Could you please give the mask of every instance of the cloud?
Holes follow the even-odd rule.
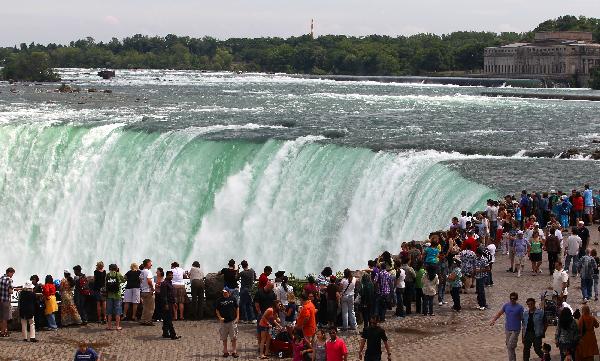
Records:
[[[103,18],[103,20],[104,22],[110,25],[118,25],[120,22],[118,18],[112,15],[108,15]]]

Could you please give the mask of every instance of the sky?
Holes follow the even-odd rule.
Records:
[[[22,43],[54,43],[61,44],[90,36],[99,41],[106,41],[114,37],[121,38],[139,33],[146,35],[165,35],[170,33],[195,37],[211,36],[220,39],[234,37],[295,36],[309,33],[311,19],[315,20],[315,35],[340,34],[357,36],[375,34],[397,36],[426,32],[440,34],[461,30],[490,31],[498,32],[509,31],[523,32],[531,30],[540,22],[566,14],[591,17],[600,17],[600,0],[420,0],[416,1],[394,0],[224,0],[217,1],[193,0],[54,0],[36,0],[14,1],[7,0],[0,10],[0,46],[10,46]]]

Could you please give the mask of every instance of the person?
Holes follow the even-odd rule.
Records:
[[[35,325],[34,318],[36,307],[36,297],[33,291],[33,284],[30,282],[26,282],[22,290],[19,294],[18,306],[19,310],[19,315],[21,322],[21,328],[24,341],[37,342],[35,331]],[[28,332],[28,326],[29,328],[29,335]]]
[[[251,322],[256,322],[256,317],[255,317],[252,305],[251,290],[253,286],[256,279],[256,272],[251,268],[249,268],[248,261],[244,260],[241,262],[242,270],[240,273],[240,315],[242,322],[253,323]]]
[[[348,329],[348,328],[353,331],[357,329],[357,325],[354,308],[354,297],[357,280],[352,274],[351,269],[346,268],[343,273],[344,276],[340,283],[341,295],[342,330],[344,331]]]
[[[140,276],[141,272],[137,263],[133,262],[135,263],[131,263],[130,268],[124,275],[126,282],[124,294],[124,316],[123,320],[129,319],[128,312],[131,305],[132,310],[131,319],[133,321],[137,321],[137,309],[139,304],[141,300],[140,295]]]
[[[548,236],[544,245],[544,249],[546,250],[548,259],[549,271],[550,275],[552,275],[555,269],[555,264],[558,259],[561,252],[561,243],[559,239],[556,235],[556,229],[551,226]]]
[[[310,341],[307,341],[303,334],[302,330],[296,329],[293,334],[292,353],[292,361],[304,361],[306,356],[311,359],[310,355],[313,351]]]
[[[13,282],[12,278],[15,273],[15,269],[11,267],[8,267],[4,275],[0,279],[0,337],[9,337],[8,325],[8,321],[12,319],[11,308],[11,299],[13,291]]]
[[[237,337],[238,331],[237,324],[239,320],[239,315],[240,315],[238,303],[231,290],[226,285],[222,292],[222,297],[216,301],[216,314],[218,319],[221,323],[219,329],[220,338],[223,344],[223,357],[227,357],[230,355],[234,358],[239,357],[237,353]],[[231,354],[229,353],[227,345],[228,338],[230,339],[231,345]]]
[[[551,361],[551,354],[550,356],[551,350],[552,348],[550,344],[546,343],[545,342],[542,346],[543,354],[541,361]]]
[[[36,297],[36,307],[34,315],[34,320],[36,327],[35,326],[36,331],[42,329],[41,324],[42,326],[42,321],[45,317],[44,312],[45,307],[44,298],[42,292],[42,285],[38,275],[35,274],[30,277],[30,281],[34,287],[33,292]]]
[[[566,256],[565,261],[565,269],[568,271],[572,261],[572,269],[571,276],[573,277],[577,276],[577,272],[579,255],[579,250],[582,245],[582,240],[577,234],[573,233],[565,240],[565,252]]]
[[[595,301],[598,301],[599,289],[599,285],[600,263],[600,257],[598,257],[596,249],[592,249],[591,254],[595,261],[597,266],[594,270],[593,280],[594,298]]]
[[[347,361],[348,351],[347,347],[343,339],[337,337],[337,330],[335,326],[328,328],[328,332],[330,339],[326,343],[326,361]]]
[[[431,265],[427,268],[427,272],[425,276],[423,276],[423,302],[422,311],[423,315],[433,316],[433,299],[436,294],[439,281],[436,271],[436,267]]]
[[[75,284],[74,293],[74,301],[77,309],[80,315],[82,321],[82,325],[86,325],[88,320],[87,313],[87,298],[91,296],[92,292],[89,287],[89,282],[87,276],[82,272],[82,268],[79,264],[73,267]]]
[[[400,267],[396,267],[396,271],[395,286],[396,306],[395,314],[396,318],[402,318],[406,316],[405,311],[403,298],[405,286],[406,271]]]
[[[326,344],[327,340],[325,331],[322,329],[317,330],[315,339],[312,345],[313,352],[312,357],[312,361],[326,361]]]
[[[261,321],[260,320],[267,309],[272,306],[274,301],[276,301],[276,296],[273,290],[274,286],[272,282],[268,282],[264,288],[259,288],[256,293],[254,298],[254,302],[255,310],[257,315],[257,320]],[[259,345],[262,337],[262,330],[261,332],[260,322],[257,322],[257,338]]]
[[[585,254],[580,260],[578,265],[578,269],[581,279],[581,289],[583,301],[585,303],[592,298],[593,278],[594,272],[598,267],[595,260],[591,255],[591,249],[585,249]]]
[[[312,339],[317,331],[316,314],[316,310],[313,302],[315,294],[310,292],[308,295],[303,295],[304,298],[302,307],[297,318],[295,328],[302,330],[305,337]]]
[[[542,261],[542,256],[543,246],[539,231],[535,230],[534,229],[531,239],[530,238],[529,256],[532,266],[532,271],[534,276],[540,272],[540,268]]]
[[[284,318],[285,324],[288,334],[292,334],[294,328],[296,323],[296,318],[298,310],[298,306],[296,302],[295,293],[291,292],[287,294],[287,304],[284,310]]]
[[[388,339],[385,330],[378,325],[377,315],[373,315],[371,318],[369,327],[367,328],[361,333],[361,337],[359,345],[359,359],[363,360],[363,351],[366,342],[367,347],[364,353],[364,361],[380,361],[382,352],[381,345],[383,341],[387,354],[388,360],[391,360],[391,351],[388,343]]]
[[[576,347],[580,337],[578,326],[574,318],[570,309],[564,306],[560,313],[557,327],[555,333],[555,341],[560,351],[561,361],[564,361],[568,355],[571,359],[576,359]]]
[[[335,325],[337,318],[337,311],[341,296],[338,283],[336,277],[331,274],[329,282],[326,289],[327,305],[327,322],[328,326]]]
[[[140,320],[140,324],[149,326],[153,325],[152,317],[154,312],[155,306],[154,291],[155,289],[153,281],[153,276],[151,271],[152,265],[152,261],[149,259],[145,259],[142,264],[142,269],[140,275],[140,291],[141,299],[143,307],[142,314]]]
[[[483,250],[486,248],[480,247],[476,251],[477,258],[475,262],[474,273],[476,284],[477,301],[480,310],[484,310],[488,307],[485,292],[485,282],[486,282],[488,273],[491,271],[488,265],[488,259],[484,255]]]
[[[411,304],[415,297],[415,290],[416,274],[415,270],[409,265],[410,259],[409,257],[402,257],[401,260],[401,269],[405,272],[403,301],[404,305],[404,314],[407,315],[411,314]],[[370,318],[365,318],[367,320]],[[368,323],[366,320],[365,323]]]
[[[360,297],[360,310],[362,315],[363,321],[363,328],[368,326],[371,315],[374,314],[375,300],[375,294],[374,285],[372,281],[371,276],[367,273],[363,273],[361,280],[361,285],[359,293]]]
[[[180,266],[178,262],[171,262],[171,270],[173,274],[172,282],[174,289],[176,302],[172,311],[174,320],[184,320],[184,310],[185,304],[189,301],[185,287],[185,283],[184,280],[185,276],[185,272]]]
[[[154,287],[155,291],[154,302],[154,311],[152,316],[152,320],[158,322],[163,322],[163,304],[162,299],[160,296],[160,284],[165,280],[165,275],[164,271],[162,267],[157,267],[156,271],[156,275],[154,278]]]
[[[574,228],[573,233],[580,237],[582,242],[580,247],[579,258],[581,258],[584,254],[585,250],[588,248],[590,236],[589,230],[584,226],[584,221],[580,220],[577,222],[577,226],[578,227]]]
[[[82,322],[81,318],[74,303],[74,298],[73,289],[75,285],[75,281],[71,275],[69,270],[64,270],[64,278],[60,282],[60,287],[61,305],[60,309],[61,319],[61,324],[64,328],[64,326],[76,325],[80,325]]]
[[[534,298],[529,298],[525,301],[528,308],[524,312],[522,319],[522,326],[523,358],[524,361],[529,361],[531,346],[533,345],[535,352],[540,359],[543,355],[542,348],[542,340],[545,334],[545,331],[547,326],[544,319],[544,310],[536,308],[536,303]]]
[[[44,303],[45,307],[44,312],[48,326],[47,330],[56,331],[58,327],[56,321],[54,313],[58,311],[58,305],[56,299],[56,288],[53,279],[51,275],[46,275],[44,284],[42,287],[42,294],[44,298]]]
[[[121,285],[126,282],[124,277],[119,271],[117,264],[109,264],[109,272],[106,277],[106,287],[107,295],[106,299],[107,303],[107,330],[113,330],[112,325],[112,321],[113,315],[115,320],[115,330],[123,330],[120,324],[122,311],[122,294]]]
[[[161,282],[160,289],[161,304],[163,309],[163,314],[162,337],[165,338],[169,338],[173,340],[177,340],[181,338],[181,336],[177,335],[173,325],[173,310],[176,303],[176,294],[172,283],[173,277],[173,272],[170,270],[165,273],[165,279]]]
[[[94,297],[96,301],[97,317],[97,321],[100,323],[106,323],[106,289],[105,291],[106,272],[104,269],[104,263],[100,261],[96,263],[96,268],[94,272],[94,280],[93,287]]]
[[[449,303],[444,299],[445,297],[446,289],[449,264],[446,258],[446,253],[441,253],[439,257],[440,260],[437,267],[437,272],[439,281],[437,293],[438,305],[441,306]]]
[[[78,344],[78,348],[75,354],[74,361],[97,361],[101,359],[102,353],[98,353],[84,341],[80,341]]]
[[[270,343],[271,339],[270,334],[271,327],[281,328],[278,317],[278,312],[280,307],[280,303],[275,299],[273,299],[272,304],[263,312],[261,317],[257,325],[259,333],[260,338],[259,345],[259,359],[268,359]],[[264,287],[268,287],[268,285]]]
[[[557,260],[555,264],[555,271],[552,276],[553,277],[552,286],[553,290],[557,293],[562,301],[566,301],[568,294],[568,289],[569,277],[567,272],[563,269],[562,260]]]
[[[451,295],[453,302],[452,310],[459,312],[461,311],[460,293],[462,286],[462,280],[461,260],[458,258],[454,258],[454,267],[448,278],[449,283],[450,281]]]
[[[258,284],[258,288],[261,289],[265,287],[269,281],[269,278],[267,278],[271,275],[272,271],[272,267],[270,266],[265,266],[263,270],[263,272],[259,277]]]
[[[510,301],[504,304],[498,313],[492,318],[490,325],[493,326],[498,319],[504,314],[505,316],[505,341],[507,349],[509,361],[516,361],[516,350],[518,339],[521,329],[521,324],[524,311],[523,306],[518,303],[518,295],[515,291],[510,294]]]
[[[287,326],[286,320],[285,309],[288,304],[288,294],[293,292],[293,287],[288,284],[288,277],[283,275],[283,270],[281,274],[278,278],[280,281],[278,285],[274,289],[275,294],[278,301],[283,305],[284,309],[280,311],[279,318],[283,327]]]
[[[235,266],[235,260],[230,259],[228,263],[228,267],[223,269],[219,271],[218,275],[223,275],[224,282],[224,286],[228,287],[233,292],[233,296],[235,297],[239,305],[239,293],[238,289],[239,271]]]
[[[423,288],[423,278],[425,274],[425,270],[419,261],[415,266],[416,275],[415,280],[415,309],[417,314],[422,312]],[[380,316],[379,321],[384,321]]]
[[[585,211],[584,209],[584,213],[585,217],[589,226],[593,224],[594,207],[593,192],[589,185],[587,184],[586,183],[584,187],[585,189],[583,193]]]
[[[524,233],[520,229],[517,233],[517,237],[514,241],[515,262],[515,266],[517,269],[517,277],[521,277],[521,274],[524,268],[525,262],[525,257],[529,250],[529,244],[528,240],[524,238]]]
[[[194,319],[199,320],[203,319],[204,308],[204,304],[205,276],[200,264],[197,260],[192,263],[192,266],[188,272],[188,276],[190,280],[191,284],[191,304],[192,312]]]
[[[581,337],[576,349],[576,355],[575,359],[578,361],[593,361],[595,356],[600,355],[597,339],[595,333],[595,328],[598,328],[600,325],[598,321],[591,313],[590,307],[588,305],[584,305],[581,310],[581,316],[577,322],[579,331]]]

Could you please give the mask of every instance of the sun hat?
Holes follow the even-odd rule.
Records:
[[[32,289],[34,288],[33,284],[29,281],[25,283],[23,287],[25,289],[33,290]]]

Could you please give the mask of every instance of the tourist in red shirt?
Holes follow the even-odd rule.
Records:
[[[326,361],[347,361],[348,351],[345,342],[341,338],[337,338],[337,331],[336,327],[330,327],[328,332],[331,339],[326,342]]]
[[[478,243],[474,237],[473,231],[469,229],[467,239],[462,243],[461,248],[463,250],[467,249],[472,251],[474,252],[476,251],[478,247]]]
[[[264,268],[264,272],[259,276],[258,283],[258,288],[261,289],[265,287],[269,281],[268,277],[272,272],[272,268],[269,266],[265,266]]]

